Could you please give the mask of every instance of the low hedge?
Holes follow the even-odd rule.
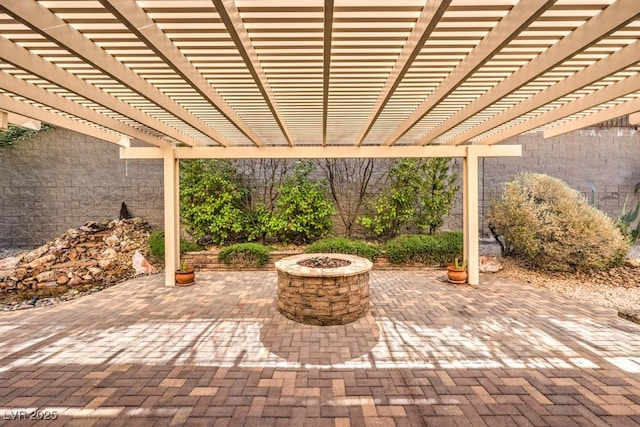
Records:
[[[221,249],[218,255],[218,259],[222,262],[227,265],[242,264],[257,267],[263,267],[268,262],[270,253],[267,247],[258,243],[239,243]]]
[[[155,231],[150,234],[148,240],[148,252],[151,256],[160,260],[164,259],[165,253],[165,239],[164,232],[160,231]],[[202,250],[202,247],[195,243],[184,239],[180,239],[180,254],[187,252],[194,251],[198,251]]]
[[[374,261],[380,253],[380,250],[374,246],[362,241],[339,237],[331,237],[319,240],[307,246],[305,253],[341,253],[355,255]]]
[[[393,264],[400,264],[421,263],[435,265],[445,265],[452,262],[457,258],[463,258],[463,235],[459,232],[447,232],[435,236],[415,234],[409,234],[401,235],[387,242],[385,246],[385,251],[389,261]]]

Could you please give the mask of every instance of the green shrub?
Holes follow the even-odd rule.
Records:
[[[218,255],[218,259],[222,262],[228,265],[240,264],[261,267],[267,263],[269,259],[269,251],[267,247],[258,243],[239,243],[223,248]]]
[[[148,240],[148,252],[151,256],[160,260],[164,259],[165,253],[165,237],[163,231],[155,231],[150,234]],[[180,239],[180,253],[182,254],[186,252],[202,250],[202,247],[195,243],[191,241],[184,239]]]
[[[324,236],[328,233],[332,226],[331,215],[335,213],[334,205],[329,201],[325,183],[321,181],[312,181],[309,176],[313,170],[313,163],[300,161],[295,164],[293,174],[285,180],[279,188],[279,196],[275,204],[275,213],[270,222],[280,241],[300,244],[309,242]]]
[[[350,254],[360,256],[374,261],[380,253],[379,249],[365,242],[357,240],[340,237],[331,237],[319,240],[307,246],[305,252],[310,253],[339,253]]]
[[[456,258],[462,259],[464,255],[463,250],[464,239],[462,232],[447,232],[434,236],[439,243],[439,254],[436,261],[441,265],[446,265],[454,262]]]
[[[247,215],[243,209],[248,190],[244,184],[234,164],[225,160],[182,160],[181,165],[181,182],[180,189],[181,215],[193,236],[201,242],[211,242],[221,244],[243,238],[246,224],[248,220]]]
[[[445,216],[449,214],[458,188],[454,185],[457,175],[450,173],[449,168],[450,159],[444,158],[433,158],[429,159],[402,159],[394,162],[387,173],[389,184],[378,197],[373,200],[370,208],[374,214],[361,216],[358,221],[368,230],[383,239],[393,238],[403,231],[408,229],[409,225],[414,226],[419,230],[433,235],[444,222]]]
[[[613,221],[603,213],[590,205],[580,193],[570,188],[562,181],[543,174],[522,173],[518,175],[511,181],[506,184],[501,200],[493,203],[488,212],[487,220],[490,228],[502,247],[504,255],[516,257],[522,260],[531,267],[552,271],[571,271],[603,269],[622,264],[629,249],[628,243]]]
[[[462,258],[463,244],[462,233],[456,232],[450,232],[435,236],[427,235],[407,234],[399,236],[389,241],[385,245],[385,252],[390,262],[394,264],[420,263],[436,265],[444,265],[451,262],[456,258]]]

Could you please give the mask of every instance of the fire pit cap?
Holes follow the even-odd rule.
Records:
[[[372,262],[365,258],[353,255],[336,253],[310,253],[291,256],[287,257],[275,262],[275,269],[292,275],[306,277],[322,277],[353,276],[371,270],[373,266]],[[350,262],[348,266],[326,268],[308,267],[297,264],[303,260],[315,257],[326,257],[344,260]]]

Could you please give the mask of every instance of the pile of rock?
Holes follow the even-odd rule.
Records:
[[[92,284],[111,284],[144,272],[153,273],[155,269],[144,260],[142,254],[146,253],[149,230],[148,224],[141,218],[128,219],[87,223],[78,229],[71,229],[56,239],[30,252],[0,260],[0,293],[12,290],[34,290],[59,286],[75,287]]]

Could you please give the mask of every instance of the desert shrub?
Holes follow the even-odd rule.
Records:
[[[261,267],[267,263],[269,259],[269,251],[267,247],[258,243],[239,243],[223,248],[218,255],[218,259],[222,262],[228,265],[239,264]]]
[[[370,259],[372,261],[376,259],[380,252],[379,249],[365,242],[357,240],[340,237],[329,237],[317,241],[307,246],[305,252],[310,253],[342,253],[355,255]]]
[[[628,195],[625,199],[621,212],[616,220],[616,224],[631,246],[635,245],[640,237],[640,222],[638,219],[640,212],[640,202],[636,204],[636,207],[628,212],[626,210],[628,199]],[[636,194],[637,192],[638,186],[636,186]]]
[[[434,236],[414,234],[405,234],[388,241],[385,245],[385,252],[390,262],[394,264],[404,264],[417,262],[427,264],[436,264],[443,265],[453,261],[456,258],[462,258],[462,233],[455,232],[452,232]]]
[[[511,181],[506,184],[501,200],[493,203],[488,212],[487,220],[491,230],[502,246],[503,254],[521,259],[531,267],[552,271],[570,271],[604,269],[621,264],[624,260],[629,249],[628,243],[613,221],[602,212],[589,205],[584,196],[569,187],[561,180],[542,174],[523,173],[518,175]]]
[[[281,241],[300,244],[309,242],[324,236],[328,233],[332,226],[332,221],[331,217],[335,212],[333,204],[329,201],[325,183],[321,181],[315,181],[310,178],[313,168],[313,163],[300,161],[295,164],[293,174],[286,179],[279,188],[279,196],[275,203],[274,217],[270,219],[270,225]]]
[[[155,231],[150,234],[148,240],[148,252],[151,256],[160,260],[164,259],[165,253],[165,239],[164,232],[160,231]],[[194,242],[181,238],[180,241],[180,252],[181,254],[186,252],[203,250],[201,246]]]

